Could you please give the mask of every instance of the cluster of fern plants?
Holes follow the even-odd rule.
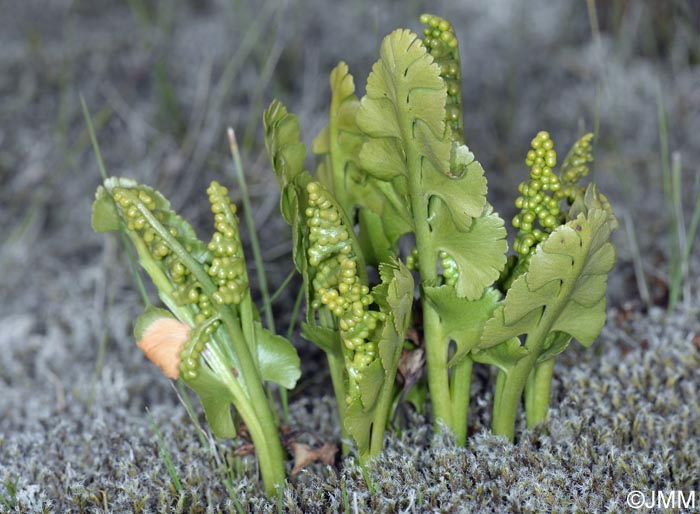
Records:
[[[402,28],[385,37],[361,99],[347,65],[341,62],[330,74],[331,97],[328,124],[314,140],[312,150],[319,160],[314,174],[305,169],[307,155],[297,118],[275,100],[263,114],[266,146],[281,193],[281,214],[292,229],[293,261],[303,280],[306,310],[301,335],[326,352],[346,452],[355,451],[362,462],[378,454],[398,403],[410,395],[414,404],[429,396],[435,426],[453,431],[459,444],[465,443],[473,363],[491,365],[496,371],[492,431],[513,441],[518,410],[523,399],[528,427],[544,421],[548,410],[554,358],[574,339],[590,346],[604,325],[606,280],[616,258],[610,235],[618,223],[606,198],[592,185],[580,185],[592,158],[592,135],[579,138],[558,168],[554,144],[547,132],[538,132],[525,159],[530,175],[518,188],[513,254],[509,258],[505,223],[488,201],[485,172],[463,139],[460,59],[457,39],[450,23],[434,15],[422,15],[424,37]],[[98,190],[93,210],[93,227],[98,231],[122,230],[130,238],[166,309],[149,307],[135,325],[138,344],[169,378],[181,378],[199,396],[212,432],[219,437],[234,437],[243,422],[254,443],[266,492],[271,493],[285,481],[285,459],[278,431],[280,420],[267,382],[292,389],[300,375],[299,359],[291,343],[264,326],[251,299],[236,210],[224,187],[214,181],[208,190],[216,230],[207,244],[198,239],[191,226],[173,211],[161,193],[126,178],[109,178]]]

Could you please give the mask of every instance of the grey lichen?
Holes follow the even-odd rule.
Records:
[[[389,437],[386,451],[367,468],[369,484],[352,458],[336,469],[315,464],[291,480],[281,499],[285,512],[301,513],[344,512],[344,498],[360,512],[540,512],[552,510],[574,512],[625,512],[625,494],[634,489],[698,491],[700,484],[700,394],[697,385],[700,381],[700,303],[671,316],[631,314],[632,318],[616,321],[616,312],[598,344],[598,351],[563,357],[553,390],[559,407],[551,411],[548,429],[523,430],[524,435],[514,446],[480,428],[463,449],[455,446],[449,435],[434,436],[428,420],[409,411],[409,427]],[[154,407],[153,414],[184,490],[176,492],[159,452],[163,450],[146,418],[138,413],[118,407],[99,408],[92,417],[73,416],[41,421],[42,429],[11,432],[0,438],[0,481],[18,479],[18,512],[40,512],[45,508],[96,511],[106,503],[112,511],[236,512],[232,491],[244,512],[277,512],[278,505],[265,499],[255,480],[251,459],[242,458],[240,471],[227,491],[215,461],[231,458],[232,445],[217,445],[215,451],[202,445],[182,406]],[[331,397],[308,397],[291,404],[291,426],[303,428],[307,437],[332,440],[337,437]],[[488,426],[488,409],[476,407],[471,420],[472,427]]]

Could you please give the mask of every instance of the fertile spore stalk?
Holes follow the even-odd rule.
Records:
[[[246,425],[255,445],[266,492],[271,495],[285,482],[284,455],[279,438],[276,418],[265,394],[262,381],[273,381],[291,388],[299,376],[299,362],[294,349],[289,342],[265,330],[260,324],[250,295],[235,206],[230,202],[227,189],[213,181],[208,190],[216,230],[206,245],[198,239],[191,226],[171,209],[166,199],[159,192],[128,179],[108,178],[98,190],[93,210],[93,227],[100,232],[123,228],[136,248],[141,265],[156,285],[160,298],[169,310],[148,307],[136,324],[135,335],[140,347],[172,380],[181,377],[199,396],[214,435],[230,438],[237,433],[229,410],[232,403]]]

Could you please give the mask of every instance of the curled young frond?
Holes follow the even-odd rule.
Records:
[[[274,100],[263,114],[263,121],[265,132],[265,146],[270,157],[273,170],[281,191],[303,170],[306,153],[306,148],[299,138],[300,130],[298,119],[295,115],[289,113],[284,105],[279,100]],[[291,223],[287,211],[283,209],[282,212],[287,222]]]

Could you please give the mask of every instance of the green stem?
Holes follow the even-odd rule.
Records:
[[[470,396],[470,390],[473,362],[472,357],[466,356],[452,368],[452,378],[450,386],[450,394],[452,418],[452,429],[456,437],[456,441],[458,445],[462,446],[466,443],[467,431],[467,421]]]
[[[249,431],[254,444],[259,463],[265,491],[268,497],[273,497],[284,485],[286,477],[284,462],[284,456],[276,426],[273,421],[265,396],[264,390],[258,381],[257,387],[249,387],[253,384],[247,384],[247,393],[228,368],[225,357],[215,345],[209,345],[207,362],[217,376],[231,392],[235,400],[235,406]],[[241,371],[245,375],[245,366]],[[259,400],[262,394],[262,402]]]
[[[326,355],[328,363],[337,406],[341,431],[342,445],[343,455],[347,454],[350,449],[346,442],[351,437],[348,433],[345,426],[345,422],[347,403],[347,395],[345,371],[345,361],[342,347],[334,352],[327,352]],[[334,317],[327,309],[322,309],[319,313],[319,319],[321,326],[338,331]],[[339,337],[338,344],[343,345]]]
[[[243,339],[243,333],[238,322],[230,312],[220,312],[222,322],[224,323],[228,331],[241,367],[241,373],[248,393],[255,409],[262,417],[269,417],[268,422],[275,426],[275,434],[276,432],[276,425],[268,404],[266,394],[262,385],[262,379],[259,373],[253,357],[249,350],[247,345]]]
[[[394,397],[394,385],[398,366],[390,366],[384,379],[377,402],[375,410],[375,415],[372,424],[372,428],[369,452],[366,458],[372,458],[378,455],[383,450],[385,432],[387,427],[393,399]],[[391,362],[399,363],[402,347],[399,345],[396,349]],[[364,456],[360,456],[362,460]]]
[[[536,364],[529,377],[525,389],[525,404],[527,423],[528,428],[534,427],[545,419],[549,408],[551,392],[551,386],[554,363],[554,359],[550,359],[542,363]]]
[[[501,369],[499,369],[497,374],[492,410],[493,408],[493,413],[500,412],[502,410],[500,405],[501,399],[503,396],[503,388],[504,390],[507,374],[507,373]]]
[[[176,316],[190,326],[194,326],[194,316],[190,306],[178,304],[173,297],[174,287],[159,261],[152,257],[147,245],[138,235],[133,232],[128,231],[123,221],[120,220],[120,229],[122,236],[126,235],[132,242],[137,252],[141,266],[146,272],[155,286],[161,299]],[[127,250],[129,249],[128,240],[124,243]]]
[[[492,430],[494,435],[504,436],[510,441],[514,441],[515,424],[524,389],[537,357],[537,353],[532,353],[517,362],[514,366],[507,371],[499,370],[496,388],[498,393],[494,399],[493,422]]]
[[[295,268],[294,267],[290,273],[287,276],[282,283],[275,292],[271,295],[270,300],[270,304],[274,303],[276,300],[284,291],[296,274],[297,272]]]
[[[123,227],[123,223],[120,223],[120,234],[123,246],[124,246],[130,265],[131,270],[145,307],[148,307],[152,305],[147,293],[146,288],[136,262],[131,246],[128,244],[129,240],[125,228]]]
[[[440,326],[441,322],[439,315],[425,295],[421,293],[421,302],[423,309],[423,322],[426,356],[426,364],[428,372],[428,382],[433,412],[433,420],[436,431],[441,422],[456,433],[453,414],[447,361],[448,355],[447,349],[440,340],[441,334]],[[421,264],[421,276],[423,273],[423,262],[419,252],[419,257]]]
[[[290,322],[287,333],[287,338],[290,342],[293,340],[293,336],[299,312],[304,295],[304,289],[302,286],[298,293],[292,311],[290,318]],[[288,423],[289,413],[288,403],[289,399],[287,394],[280,395],[280,399],[283,415],[283,419],[285,423]]]
[[[342,451],[343,455],[348,455],[350,448],[346,442],[350,436],[347,432],[345,426],[345,422],[347,403],[347,394],[345,384],[345,365],[343,355],[339,352],[328,352],[326,354],[336,402],[341,430],[342,446]]]
[[[448,350],[441,339],[441,318],[425,295],[421,291],[421,301],[429,387],[433,411],[433,420],[436,431],[441,421],[454,431],[447,362],[448,358]],[[437,284],[438,275],[437,268],[437,251],[433,244],[431,229],[428,220],[429,216],[428,199],[423,189],[422,178],[423,174],[422,167],[423,157],[413,144],[407,144],[405,149],[408,166],[408,187],[411,206],[411,212],[415,226],[416,245],[420,264],[421,286],[433,286]],[[399,110],[398,115],[403,141],[410,141],[414,138],[412,132],[413,122],[409,113]]]

